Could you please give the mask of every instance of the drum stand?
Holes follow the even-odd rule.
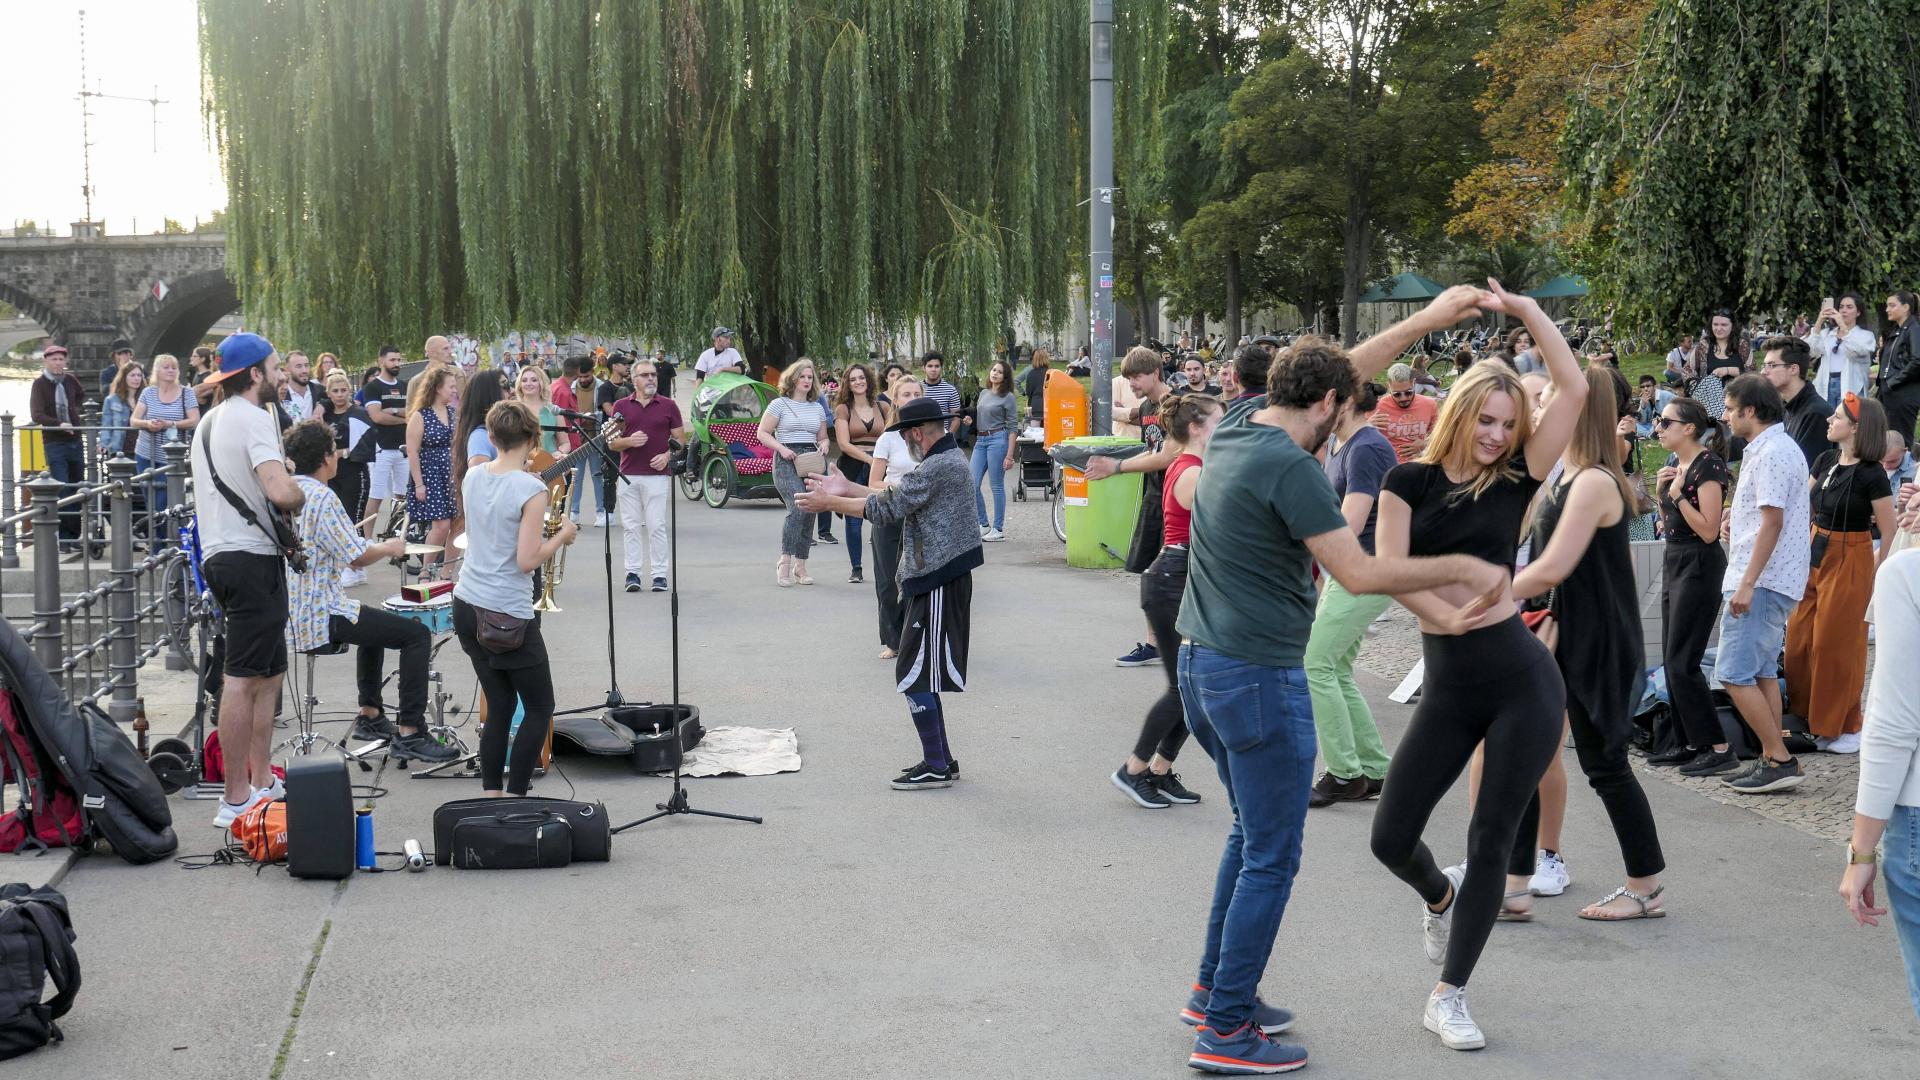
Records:
[[[477,753],[469,748],[457,730],[446,722],[452,695],[445,690],[443,677],[436,667],[430,667],[428,677],[433,689],[431,700],[433,719],[426,729],[428,734],[442,742],[450,742],[458,749],[459,757],[418,770],[410,770],[406,764],[398,765],[414,779],[471,779],[480,776]],[[430,653],[430,665],[438,652],[453,636],[449,634],[441,636],[434,644]],[[457,705],[450,710],[456,715],[461,711]]]

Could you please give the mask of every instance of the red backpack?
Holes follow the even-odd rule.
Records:
[[[27,730],[18,699],[11,690],[0,690],[0,784],[18,784],[20,798],[17,808],[0,816],[0,853],[11,853],[26,849],[72,846],[82,841],[87,832],[78,796],[60,771],[49,767],[36,743]]]

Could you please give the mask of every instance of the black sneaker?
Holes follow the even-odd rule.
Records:
[[[1180,804],[1196,804],[1202,801],[1202,797],[1184,786],[1177,773],[1169,772],[1163,775],[1153,775],[1152,780],[1155,787],[1161,795],[1172,802]]]
[[[923,761],[894,779],[890,784],[894,790],[917,790],[949,787],[953,782],[954,776],[950,770],[935,770]]]
[[[1725,785],[1741,793],[1765,793],[1789,790],[1804,782],[1804,773],[1796,758],[1790,757],[1784,762],[1773,762],[1763,757],[1752,771],[1723,781]]]
[[[1369,777],[1365,778],[1366,790],[1365,799],[1372,799],[1378,797],[1383,790],[1384,782],[1384,778],[1373,778]]]
[[[1715,751],[1709,748],[1701,751],[1689,762],[1681,766],[1678,771],[1683,776],[1695,777],[1721,774],[1737,769],[1740,763],[1738,758],[1731,748],[1723,751]]]
[[[350,740],[365,741],[390,740],[399,738],[399,732],[395,723],[382,712],[373,716],[360,715],[356,717],[349,735]]]
[[[1156,789],[1151,773],[1128,774],[1123,764],[1110,777],[1110,782],[1141,807],[1149,809],[1160,809],[1169,807],[1173,803]]]
[[[668,591],[668,580],[663,576],[657,576],[652,579],[650,591],[654,593],[662,593]]]
[[[1365,800],[1368,796],[1366,779],[1362,776],[1349,779],[1337,777],[1329,771],[1322,774],[1312,786],[1308,806],[1316,808],[1328,806],[1336,802]]]
[[[848,583],[856,584],[860,584],[864,583],[863,568],[858,566],[851,567]]]
[[[454,746],[440,742],[424,732],[417,732],[413,734],[399,736],[390,746],[388,755],[402,765],[409,760],[418,760],[437,763],[451,761],[459,757],[459,750]]]
[[[832,533],[822,531],[816,538],[817,543],[832,545],[838,545],[839,541]]]
[[[1685,746],[1678,746],[1662,754],[1650,755],[1647,759],[1647,764],[1654,766],[1677,766],[1691,763],[1698,757],[1700,752],[1693,748]]]
[[[628,573],[625,577],[625,591],[629,593],[637,593],[641,591],[643,586],[640,576],[636,573]]]

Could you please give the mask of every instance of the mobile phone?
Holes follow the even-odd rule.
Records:
[[[1822,297],[1821,304],[1823,309],[1833,308],[1835,304],[1834,298],[1830,296]]]

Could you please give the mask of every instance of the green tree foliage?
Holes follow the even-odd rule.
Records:
[[[1309,314],[1338,307],[1338,321],[1351,341],[1359,295],[1393,258],[1408,260],[1438,249],[1451,186],[1485,155],[1475,103],[1485,81],[1473,58],[1490,38],[1493,15],[1482,6],[1461,0],[1316,0],[1291,6],[1261,37],[1241,74],[1229,68],[1182,87],[1178,71],[1171,75],[1165,129],[1190,131],[1191,144],[1179,148],[1194,206],[1173,201],[1182,257],[1175,294],[1197,309],[1228,311],[1229,334],[1237,333],[1242,300],[1285,302]],[[1226,291],[1218,306],[1203,299],[1213,281]]]
[[[1577,99],[1562,144],[1574,208],[1589,231],[1589,247],[1576,258],[1603,296],[1618,302],[1617,326],[1655,334],[1697,325],[1704,313],[1724,304],[1746,313],[1810,308],[1819,297],[1849,288],[1872,290],[1912,283],[1920,250],[1920,131],[1920,55],[1913,36],[1920,5],[1910,0],[1867,0],[1843,4],[1798,0],[1735,4],[1658,0],[1650,14],[1637,62],[1620,97]]]
[[[576,326],[694,343],[714,321],[743,326],[749,347],[838,349],[844,337],[900,332],[923,316],[949,348],[982,356],[1009,313],[1025,308],[1044,326],[1065,322],[1069,281],[1083,263],[1087,34],[1084,4],[982,0],[201,0],[207,99],[226,163],[230,195],[229,262],[247,309],[276,331],[350,350],[459,327],[479,334],[519,325]],[[1144,168],[1164,57],[1165,3],[1122,0],[1116,37],[1122,177]]]

